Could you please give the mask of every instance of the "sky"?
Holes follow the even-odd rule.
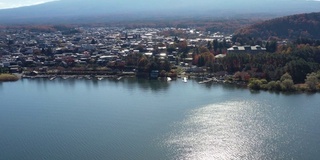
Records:
[[[0,9],[16,8],[25,6],[29,6],[41,4],[53,1],[57,1],[55,0],[0,0]]]
[[[27,6],[31,6],[45,3],[55,1],[59,1],[64,3],[59,3],[59,8],[68,8],[65,10],[70,10],[76,6],[83,8],[89,8],[91,12],[97,12],[102,10],[111,12],[112,10],[129,11],[139,11],[143,10],[148,11],[153,11],[158,10],[162,11],[167,10],[182,10],[193,12],[190,10],[201,10],[205,11],[211,9],[227,9],[232,11],[239,10],[256,12],[259,11],[268,11],[273,10],[268,8],[276,7],[283,10],[290,8],[287,4],[291,4],[291,6],[295,6],[295,10],[299,9],[303,11],[305,9],[296,2],[318,1],[320,5],[320,0],[265,0],[261,1],[257,0],[228,0],[230,1],[222,0],[0,0],[0,10],[2,9],[17,8]],[[45,7],[50,8],[56,4],[53,4]],[[308,5],[307,7],[312,7],[312,5]],[[79,12],[78,10],[73,12]]]
[[[29,6],[41,4],[53,1],[58,1],[56,0],[0,0],[0,9],[16,8],[25,6]],[[320,0],[306,0],[309,1],[320,1]],[[198,1],[194,1],[192,2],[196,2]],[[134,2],[136,1],[131,1]],[[121,0],[120,1],[121,3]]]

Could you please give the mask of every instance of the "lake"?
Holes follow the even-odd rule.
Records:
[[[110,79],[98,81],[80,79],[56,79],[52,81],[45,79],[25,79],[15,82],[0,83],[0,159],[7,160],[14,160],[18,159],[33,160],[53,159],[58,160],[77,160],[82,159],[103,160],[107,159],[118,160],[126,159],[135,160],[172,160],[247,159],[320,159],[320,94],[289,94],[265,92],[253,92],[249,90],[227,85],[215,84],[199,84],[193,80],[183,83],[181,79],[175,80],[170,82],[129,78],[124,78],[119,81]]]

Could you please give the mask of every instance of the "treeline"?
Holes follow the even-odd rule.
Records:
[[[228,54],[225,58],[221,60],[220,64],[222,65],[224,69],[230,73],[234,73],[239,71],[242,72],[242,71],[252,73],[252,77],[257,78],[264,78],[269,81],[274,80],[278,80],[285,72],[289,73],[292,77],[294,83],[303,83],[306,76],[309,73],[317,71],[320,69],[320,47],[318,47],[307,45],[289,45],[285,46],[279,46],[276,53],[245,54]]]
[[[126,22],[112,22],[105,24],[103,24],[104,26],[117,27],[121,26],[129,29],[134,28],[142,28],[146,27],[155,28],[163,28],[167,27],[182,28],[194,28],[198,30],[204,31],[217,32],[230,33],[234,33],[237,29],[263,21],[260,19],[255,18],[249,19],[251,18],[235,19],[219,19],[221,20],[213,19],[202,19],[190,18],[186,18],[184,19],[171,19],[161,20],[163,19],[155,20],[134,21]],[[91,25],[96,26],[96,24],[88,24],[89,26]]]
[[[285,73],[285,74],[281,76],[280,80],[268,82],[266,79],[256,79],[254,78],[250,79],[250,81],[248,85],[249,88],[255,90],[260,90],[279,91],[284,91],[288,92],[297,91],[309,91],[313,92],[320,91],[320,71],[316,72],[314,72],[307,74],[304,84],[299,84],[295,85],[293,81],[292,77],[289,73]]]
[[[234,79],[249,82],[249,87],[253,89],[262,89],[283,91],[306,90],[310,90],[312,91],[319,90],[320,66],[320,46],[314,46],[307,44],[291,44],[285,45],[278,46],[276,52],[274,53],[246,54],[229,54],[224,58],[218,61],[219,67],[220,70],[224,70],[230,73],[234,73]],[[302,84],[304,85],[297,85]]]
[[[297,39],[294,43],[298,45],[303,44],[307,44],[313,46],[320,46],[320,40],[313,39],[309,38],[303,38],[301,37]]]
[[[163,77],[167,77],[165,76],[172,77],[176,77],[177,75],[175,71],[173,69],[172,71],[172,66],[168,60],[166,59],[162,59],[158,57],[151,57],[140,54],[134,53],[136,54],[131,54],[126,57],[124,61],[125,61],[125,67],[130,68],[135,68],[137,73],[137,76],[140,77],[149,77],[149,75],[151,72],[151,71],[155,70],[159,71],[160,75],[158,76]]]
[[[0,28],[10,30],[10,29],[17,30],[26,30],[32,32],[39,32],[50,33],[58,31],[61,31],[63,35],[64,34],[71,34],[80,33],[80,31],[74,28],[77,26],[73,25],[17,25],[15,26],[1,26]],[[15,30],[14,32],[16,32]]]

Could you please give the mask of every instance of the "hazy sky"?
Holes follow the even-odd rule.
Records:
[[[44,3],[52,1],[56,1],[54,0],[0,0],[0,9],[12,8],[16,8],[19,7],[35,5]]]
[[[44,3],[54,1],[58,1],[56,0],[0,0],[0,9],[12,8],[16,8],[26,6],[30,6]],[[302,1],[320,1],[320,0],[266,0],[262,1],[256,0],[229,0],[231,1],[227,1],[229,5],[240,3],[253,3],[257,4],[266,2],[289,1],[293,2]],[[126,2],[126,4],[134,3],[139,3],[143,2],[144,3],[148,2],[155,3],[159,3],[165,0],[155,0],[107,0],[90,0],[91,4],[93,2],[105,1],[105,2],[109,1],[113,1],[116,3],[123,4],[121,3]],[[208,3],[208,4],[220,2],[226,3],[226,1],[224,0],[171,0],[175,2],[180,1],[181,1],[181,4],[195,4],[204,3],[204,4]],[[80,1],[84,2],[87,0],[82,0]],[[67,0],[60,0],[63,1],[69,1]],[[78,1],[76,0],[71,0],[74,1]]]

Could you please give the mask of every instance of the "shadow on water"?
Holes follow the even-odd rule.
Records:
[[[93,87],[97,88],[98,87],[102,85],[100,84],[110,83],[115,86],[122,85],[123,85],[127,88],[129,88],[133,89],[137,87],[144,90],[148,90],[155,91],[155,92],[167,90],[169,87],[169,83],[165,81],[159,80],[152,80],[140,78],[123,78],[119,80],[119,79],[112,78],[104,79],[100,81],[96,79],[89,79],[91,80],[85,79],[77,79],[71,78],[67,79],[57,78],[53,80],[52,81],[44,78],[40,78],[36,79],[32,79],[31,82],[36,83],[37,83],[37,85],[46,87],[48,85],[54,83],[60,84],[66,87],[70,88],[74,88],[77,84],[79,82],[83,82],[88,88]]]
[[[312,96],[318,94],[320,93],[318,92],[304,92],[300,91],[302,92],[296,91],[291,92],[287,91],[287,92],[282,91],[266,90],[251,90],[250,88],[250,93],[253,94],[259,94],[264,92],[277,95],[290,96],[300,95],[303,94],[308,96]]]
[[[115,78],[104,79],[100,81],[96,79],[77,79],[71,78],[67,79],[57,78],[51,81],[51,80],[44,78],[40,78],[32,79],[27,82],[35,83],[41,88],[46,89],[48,85],[55,83],[60,84],[68,88],[74,88],[78,82],[84,82],[87,87],[92,87],[97,88],[101,86],[101,84],[110,83],[116,85],[114,86],[122,85],[130,89],[138,88],[147,91],[152,91],[156,92],[168,90],[170,86],[170,82],[163,80],[156,79],[152,80],[141,78],[130,77],[126,78],[123,78],[119,80]],[[220,87],[224,90],[229,91],[237,91],[241,90],[245,91],[249,90],[251,94],[259,94],[265,92],[278,95],[291,96],[300,94],[304,94],[310,96],[320,93],[318,92],[290,92],[268,91],[261,90],[261,91],[250,90],[245,86],[233,84],[211,83],[205,83],[203,84],[196,84],[202,86],[202,88],[209,90],[213,89],[216,87]],[[0,82],[0,89],[4,88],[3,87],[3,83],[11,83],[9,82]],[[193,81],[193,83],[198,83],[198,81]],[[21,81],[25,81],[22,78]]]
[[[261,94],[259,93],[264,92],[259,90],[254,90],[250,89],[250,93],[253,94]]]
[[[247,90],[247,88],[248,87],[239,85],[233,84],[219,84],[222,85],[224,89],[229,90]]]
[[[165,81],[157,80],[151,80],[140,78],[127,78],[124,82],[126,86],[126,87],[135,86],[139,87],[140,89],[147,90],[155,91],[155,92],[167,90],[169,87],[169,83]]]
[[[214,83],[212,82],[210,83],[198,84],[204,87],[202,88],[211,89],[219,86],[221,87],[225,90],[233,91],[234,90],[247,90],[247,87],[245,86],[238,85],[234,84],[230,84],[218,83]]]

